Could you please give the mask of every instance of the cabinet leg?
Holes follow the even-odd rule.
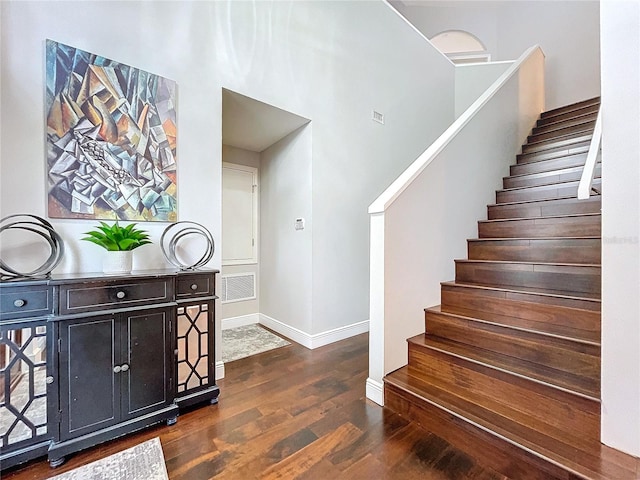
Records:
[[[50,459],[49,462],[51,468],[55,468],[63,464],[65,461],[66,460],[64,456],[54,459]]]
[[[166,421],[166,425],[169,426],[174,425],[177,421],[177,416],[173,416],[175,417],[168,418]]]

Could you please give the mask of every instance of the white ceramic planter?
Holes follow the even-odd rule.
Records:
[[[130,251],[108,251],[103,259],[103,273],[108,274],[119,274],[130,273],[132,269],[132,257],[133,251],[129,250]]]

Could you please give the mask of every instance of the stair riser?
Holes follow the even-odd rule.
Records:
[[[509,478],[521,480],[569,480],[568,472],[555,465],[545,461],[533,455],[524,449],[514,445],[480,428],[469,422],[450,414],[444,410],[413,396],[408,392],[386,383],[384,393],[385,407],[415,421],[428,431],[442,438],[454,446],[478,458],[482,458],[484,464],[496,471]]]
[[[601,287],[600,280],[601,273],[599,267],[593,266],[584,267],[580,266],[525,264],[475,263],[456,261],[456,282],[498,286],[506,286],[540,288],[549,290],[566,291],[591,295],[599,296]]]
[[[478,228],[479,238],[523,238],[570,237],[601,236],[601,224],[600,215],[588,215],[586,216],[547,218],[535,218],[531,219],[478,222]]]
[[[586,161],[587,153],[580,153],[551,159],[517,164],[510,167],[510,175],[524,175],[541,173],[566,168],[579,167],[583,167]]]
[[[596,339],[599,339],[601,302],[596,299],[566,296],[548,295],[533,292],[516,290],[485,288],[448,282],[441,284],[442,300],[442,308],[450,309],[455,306],[506,315],[534,320],[560,324],[564,323],[564,319],[578,328],[582,328],[588,331],[598,332]],[[567,310],[563,312],[559,307]]]
[[[415,348],[409,343],[409,370],[412,375],[422,378],[440,388],[457,387],[464,385],[468,400],[478,405],[498,412],[502,415],[515,421],[530,422],[536,424],[536,429],[554,438],[565,441],[569,439],[578,441],[585,438],[585,444],[594,439],[599,439],[599,404],[573,395],[540,385],[525,379],[492,369],[437,351],[426,348]]]
[[[534,143],[529,143],[522,146],[522,154],[542,152],[553,150],[558,148],[567,147],[579,142],[590,142],[592,134],[591,132],[587,134],[581,133],[569,135],[565,137],[552,139]]]
[[[598,346],[569,341],[508,328],[465,319],[443,313],[437,313],[427,310],[425,314],[425,325],[426,333],[461,343],[508,356],[560,371],[586,378],[593,384],[598,382],[600,377],[600,350]]]
[[[483,241],[468,241],[468,258],[476,260],[491,260],[537,262],[562,263],[578,263],[601,264],[601,239],[534,240]]]
[[[559,137],[580,133],[584,135],[589,135],[593,133],[595,122],[596,121],[558,129],[547,132],[539,133],[528,136],[527,141],[531,143],[539,142]]]
[[[510,205],[492,205],[488,207],[488,220],[515,218],[535,218],[549,216],[600,213],[601,207],[601,200],[599,196],[593,196],[589,199],[585,200],[579,200],[576,198],[571,198],[530,203]]]
[[[554,131],[591,122],[595,122],[597,118],[597,111],[589,114],[581,116],[573,117],[569,119],[562,121],[552,123],[548,123],[542,126],[537,126],[533,128],[532,133],[534,135],[551,132]]]
[[[589,103],[582,106],[575,106],[567,107],[561,110],[555,110],[542,113],[537,126],[541,126],[545,124],[566,120],[590,113],[597,113],[600,107],[600,101],[597,102]]]
[[[582,165],[570,169],[542,172],[523,176],[507,177],[503,179],[503,189],[538,186],[554,183],[559,183],[575,181],[579,181],[581,178],[583,167]],[[593,178],[601,178],[601,165],[597,164]]]
[[[511,190],[502,190],[496,192],[496,203],[504,203],[528,201],[542,200],[563,197],[577,196],[578,182],[570,182],[565,184],[549,185]],[[594,188],[600,189],[601,179],[594,179],[593,184]]]
[[[566,146],[562,146],[555,148],[539,152],[525,153],[518,154],[516,157],[516,163],[519,164],[557,159],[567,156],[587,153],[589,149],[590,141],[581,141]]]

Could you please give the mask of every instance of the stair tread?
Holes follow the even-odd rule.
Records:
[[[450,281],[445,281],[440,283],[442,285],[453,286],[459,286],[464,288],[481,289],[499,292],[520,294],[521,293],[576,300],[583,301],[595,304],[601,304],[601,300],[600,297],[585,295],[577,295],[573,292],[568,291],[564,292],[555,290],[535,288],[535,287],[500,286],[484,284],[474,284],[462,282]]]
[[[450,284],[504,291],[518,293],[530,293],[567,299],[572,299],[582,301],[596,301],[601,304],[600,295],[596,293],[582,292],[577,292],[566,290],[561,290],[547,289],[536,287],[525,287],[514,285],[497,286],[489,284],[454,281],[456,282],[450,282]]]
[[[586,240],[601,239],[601,236],[568,236],[564,237],[494,237],[474,238],[470,238],[466,240],[469,242],[501,241],[540,241],[575,240]],[[491,219],[486,221],[492,221]]]
[[[522,261],[500,260],[493,260],[471,259],[465,258],[467,259],[455,259],[454,262],[466,263],[495,264],[513,264],[554,266],[558,266],[594,268],[601,268],[601,264],[589,263],[572,263],[554,262],[532,261]]]
[[[566,128],[576,127],[588,124],[594,124],[597,118],[597,112],[589,112],[556,122],[553,122],[542,125],[537,125],[533,127],[532,132],[533,136],[539,133],[550,133],[554,131]],[[540,132],[540,130],[545,130],[544,132]]]
[[[570,218],[580,218],[597,217],[601,217],[601,213],[580,213],[574,214],[556,215],[552,215],[540,217],[521,217],[505,218],[493,219],[479,220],[478,223],[490,223],[511,222],[515,221],[536,220],[542,220]],[[514,202],[517,203],[533,203],[531,202]],[[507,205],[505,204],[494,204],[497,205]]]
[[[432,312],[489,325],[494,325],[501,328],[510,329],[526,332],[545,337],[555,338],[592,346],[601,346],[599,336],[591,335],[595,338],[586,338],[582,334],[582,330],[579,331],[568,326],[563,333],[558,333],[548,330],[543,322],[527,320],[511,316],[493,313],[488,313],[482,316],[473,316],[476,312],[470,311],[466,313],[452,312],[448,311],[446,306],[440,305],[437,306],[425,308],[425,312]]]
[[[412,343],[427,346],[437,349],[491,368],[494,368],[509,374],[514,374],[525,380],[529,380],[549,388],[553,388],[573,395],[577,395],[590,401],[600,403],[599,381],[583,377],[528,361],[481,348],[476,346],[468,345],[449,339],[430,334],[427,332],[422,339],[418,336],[408,339]],[[450,314],[465,319],[471,318],[454,314]],[[433,306],[430,310],[438,308]]]
[[[547,189],[550,187],[560,187],[575,186],[579,185],[580,181],[578,180],[571,180],[569,181],[553,182],[548,184],[529,186],[522,186],[497,190],[497,192],[509,192],[528,191],[536,189],[540,189],[542,190]],[[593,183],[601,183],[597,181]],[[598,177],[596,180],[600,179]]]
[[[540,114],[540,118],[546,118],[579,110],[592,106],[596,105],[600,105],[602,99],[598,96],[592,98],[584,100],[567,105],[555,108],[545,111]]]
[[[573,133],[536,141],[528,142],[522,146],[527,148],[536,147],[553,146],[560,146],[556,144],[564,145],[563,141],[569,143],[567,144],[576,143],[579,141],[585,141],[591,138],[594,130],[590,129]],[[534,151],[546,150],[548,149],[537,149]],[[526,154],[530,152],[522,152]]]
[[[557,338],[567,339],[594,346],[600,345],[601,334],[599,330],[589,329],[589,322],[567,321],[550,321],[543,317],[540,321],[534,316],[515,317],[493,311],[479,310],[472,307],[467,308],[456,305],[451,306],[447,304],[439,306],[441,314],[455,315],[464,318],[481,320],[489,323]],[[591,317],[595,314],[599,315],[598,311],[579,309],[581,308],[553,305],[548,307],[562,309],[563,313],[571,311],[574,318],[581,320]],[[519,301],[521,305],[526,305],[526,301]],[[562,318],[568,318],[567,314]]]
[[[563,196],[545,199],[529,200],[524,200],[509,202],[496,203],[492,204],[488,204],[488,207],[509,206],[523,206],[529,204],[533,204],[550,202],[562,200],[577,200],[576,196],[570,195],[572,196]],[[581,200],[579,202],[597,201],[601,201],[601,195],[593,195],[587,199]],[[534,218],[540,218],[538,217],[531,217]]]
[[[569,126],[546,132],[542,132],[534,134],[533,133],[527,137],[527,145],[556,140],[570,138],[573,136],[592,135],[594,125],[595,121],[587,122],[587,123]],[[538,137],[547,136],[547,138],[540,138]],[[576,130],[568,132],[565,130],[572,130]]]
[[[569,444],[553,438],[538,431],[490,411],[420,380],[410,375],[408,367],[403,367],[385,376],[385,382],[409,393],[418,398],[474,425],[541,458],[565,469],[584,479],[606,480],[628,478],[629,473],[635,468],[633,458],[597,443],[588,448],[579,448],[574,444]]]
[[[527,445],[521,442],[528,438],[532,438],[536,440],[535,446],[553,445],[558,452],[568,452],[576,447],[573,443],[569,444],[521,423],[491,409],[477,404],[466,399],[464,389],[452,387],[445,389],[419,378],[411,373],[411,367],[394,372],[385,377],[385,381],[393,383],[399,386],[403,386],[415,395],[422,399],[435,401],[439,405],[450,411],[461,414],[467,419],[479,425],[487,426],[493,431],[506,437],[516,439],[520,445]],[[581,444],[582,449],[588,450],[590,446]]]
[[[585,145],[578,147],[579,151],[575,151],[570,153],[563,152],[565,153],[557,152],[558,156],[538,158],[542,155],[524,154],[518,154],[518,157],[526,156],[533,157],[530,159],[522,159],[516,163],[510,166],[516,167],[525,165],[528,166],[534,166],[539,163],[550,163],[548,164],[556,163],[561,160],[572,159],[569,157],[585,157],[585,161],[588,153],[589,144],[585,142]]]
[[[557,126],[567,123],[590,119],[596,119],[598,111],[592,111],[590,112],[584,112],[572,117],[566,119],[562,119],[555,122],[551,122],[540,124],[537,122],[534,129],[550,127]],[[552,118],[548,118],[549,120]]]
[[[575,166],[567,167],[546,170],[542,172],[529,173],[510,175],[502,178],[504,180],[517,179],[515,180],[530,178],[543,178],[548,176],[561,175],[571,173],[580,172],[584,169],[584,165],[579,165]],[[601,166],[601,161],[596,164]],[[553,183],[558,183],[556,182],[550,182]]]
[[[584,155],[588,153],[590,144],[590,140],[582,140],[575,143],[557,147],[546,151],[519,153],[516,157],[516,163],[511,165],[517,166],[522,165],[528,165],[534,163],[559,160],[576,155]]]

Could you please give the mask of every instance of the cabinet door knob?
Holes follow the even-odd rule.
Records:
[[[113,372],[115,373],[119,373],[121,370],[121,366],[117,365],[113,368]]]
[[[47,376],[46,379],[46,384],[52,384],[54,381],[54,377],[52,376]]]
[[[13,302],[13,305],[18,308],[23,307],[26,303],[26,301],[22,299],[18,299]]]
[[[198,285],[197,284],[193,284],[190,286],[191,290],[196,291],[198,289]]]
[[[125,298],[126,294],[124,291],[119,291],[116,293],[116,297],[119,299],[121,299]]]
[[[124,372],[130,369],[129,365],[125,363],[121,367],[121,371]]]

